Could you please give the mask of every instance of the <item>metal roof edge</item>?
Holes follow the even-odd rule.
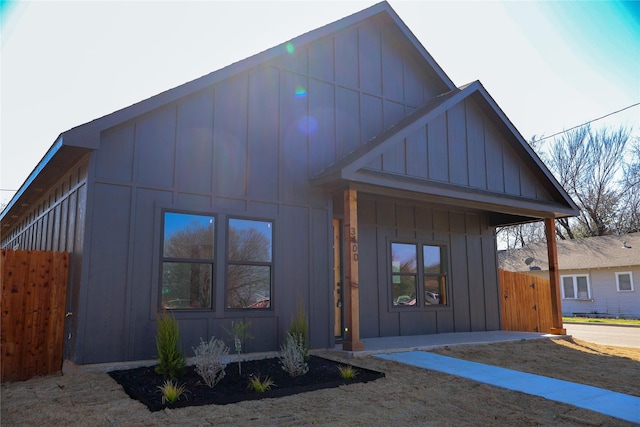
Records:
[[[56,140],[30,174],[25,181],[11,199],[6,207],[0,213],[0,222],[1,222],[23,194],[27,191],[29,187],[38,176],[43,169],[47,166],[56,153],[58,153],[63,145],[63,136],[61,133]]]

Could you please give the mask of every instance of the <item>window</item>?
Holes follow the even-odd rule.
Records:
[[[447,267],[446,247],[435,245],[421,245],[410,243],[391,243],[391,261],[392,305],[396,307],[446,305]],[[417,251],[420,246],[421,252]],[[420,278],[421,283],[417,282]]]
[[[394,306],[412,306],[416,305],[417,295],[416,281],[417,275],[417,265],[416,260],[417,246],[413,244],[392,243],[392,298]]]
[[[214,233],[215,217],[181,213],[164,212],[162,266],[162,280],[161,297],[163,307],[169,309],[212,309],[214,250]]]
[[[271,307],[272,261],[272,247],[273,235],[271,222],[240,219],[229,219],[228,236],[228,252],[226,302],[226,307],[232,309],[258,309]]]
[[[617,292],[625,292],[634,291],[633,281],[631,272],[616,272],[616,276]]]
[[[433,305],[446,304],[446,277],[447,273],[446,262],[446,251],[444,246],[428,246],[423,246],[424,276],[424,306]]]
[[[561,276],[562,286],[563,299],[572,299],[585,300],[590,299],[590,294],[588,276],[584,275],[576,275],[572,276]]]

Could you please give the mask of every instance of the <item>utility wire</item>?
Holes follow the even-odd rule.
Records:
[[[610,113],[600,117],[591,120],[584,123],[562,131],[553,134],[539,139],[536,139],[535,142],[539,142],[562,134],[575,129],[594,122],[610,116],[626,110],[633,107],[640,105],[640,102],[633,104],[616,111]]]

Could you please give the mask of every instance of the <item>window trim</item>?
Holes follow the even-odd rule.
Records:
[[[245,313],[260,312],[270,312],[274,311],[274,296],[275,262],[275,220],[272,218],[263,218],[251,217],[240,215],[225,215],[225,242],[224,265],[223,306],[225,311],[230,312],[241,312]],[[269,300],[269,307],[260,308],[240,307],[228,307],[228,300],[229,296],[228,285],[228,274],[230,265],[265,266],[270,267]],[[230,220],[239,220],[261,222],[271,224],[271,259],[269,262],[261,261],[240,261],[230,260],[229,254]]]
[[[417,240],[397,239],[388,239],[387,246],[389,252],[386,260],[388,272],[388,283],[387,287],[389,310],[393,312],[399,312],[418,311],[423,312],[428,311],[452,309],[451,298],[451,261],[450,246],[447,242],[427,240]],[[425,304],[425,276],[431,276],[424,271],[424,246],[431,246],[440,247],[446,256],[445,272],[438,275],[445,277],[446,285],[445,304]],[[416,249],[416,273],[405,273],[407,274],[394,273],[391,267],[392,259],[392,244],[408,244],[415,245]],[[400,305],[394,305],[393,292],[393,276],[415,276],[417,292],[416,304],[404,306]]]
[[[633,275],[632,271],[626,271],[622,272],[615,272],[616,280],[616,288],[617,292],[634,292],[635,288],[634,289]],[[619,277],[623,275],[629,275],[631,289],[627,290],[621,290],[620,288],[620,284]]]
[[[218,215],[212,213],[186,209],[172,208],[160,208],[160,244],[158,292],[158,310],[169,310],[177,313],[216,312],[216,291],[217,287],[216,278],[216,273],[217,265],[216,258],[218,253],[217,240],[219,225]],[[186,307],[168,308],[164,306],[162,297],[164,269],[164,263],[173,263],[198,264],[209,265],[211,273],[210,296],[209,307],[190,308]],[[174,214],[198,216],[212,218],[214,219],[213,228],[212,258],[189,258],[165,257],[164,253],[166,214]]]
[[[575,301],[589,301],[592,299],[592,295],[589,274],[570,274],[566,275],[561,275],[560,278],[561,287],[562,295],[562,299],[570,300]],[[579,277],[585,277],[587,282],[587,298],[578,298],[578,287],[577,278]],[[565,296],[564,282],[564,278],[568,277],[572,278],[574,294],[575,295],[573,298]]]

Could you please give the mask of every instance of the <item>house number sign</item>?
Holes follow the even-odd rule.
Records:
[[[356,228],[351,226],[350,231],[351,249],[353,260],[357,262],[358,260],[358,245]]]

